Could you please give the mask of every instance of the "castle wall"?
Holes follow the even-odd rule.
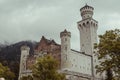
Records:
[[[69,70],[76,72],[78,72],[83,74],[92,75],[92,65],[91,67],[92,63],[91,65],[91,59],[92,57],[88,55],[86,55],[82,53],[75,51],[71,50],[71,53],[69,54],[70,60],[71,64],[70,62],[71,66],[71,69]]]

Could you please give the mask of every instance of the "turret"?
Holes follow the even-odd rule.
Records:
[[[61,47],[64,52],[65,50],[65,52],[70,50],[70,43],[71,33],[69,32],[65,29],[64,31],[60,33],[61,41]]]
[[[69,60],[69,55],[71,48],[69,47],[71,47],[70,43],[71,33],[69,32],[65,29],[64,31],[60,33],[61,43],[61,69],[64,69],[69,68],[70,65],[68,64],[70,63]]]
[[[80,9],[81,14],[82,18],[83,19],[92,18],[93,14],[93,12],[94,8],[90,6],[89,7],[86,3],[86,5]]]
[[[20,80],[21,77],[24,76],[24,72],[26,71],[26,61],[29,54],[30,49],[27,45],[23,45],[21,48],[21,54],[20,63],[19,76],[19,80]]]

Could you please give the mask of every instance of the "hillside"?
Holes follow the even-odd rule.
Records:
[[[3,65],[7,66],[15,73],[16,77],[14,80],[17,80],[18,78],[19,69],[20,57],[21,52],[20,49],[22,45],[26,45],[30,47],[30,54],[32,55],[34,51],[34,49],[37,44],[37,42],[27,41],[22,41],[17,43],[11,44],[0,44],[0,61]]]

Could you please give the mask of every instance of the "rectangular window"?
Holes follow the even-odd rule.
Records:
[[[66,45],[65,50],[67,50],[67,46]]]
[[[67,41],[67,38],[65,38],[65,41]]]

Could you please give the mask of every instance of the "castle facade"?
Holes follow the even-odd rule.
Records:
[[[98,63],[97,57],[94,54],[94,43],[97,43],[97,35],[98,23],[97,21],[93,19],[93,12],[94,8],[86,4],[85,6],[80,9],[80,13],[81,13],[82,20],[77,22],[77,26],[79,31],[80,31],[80,43],[81,49],[82,50],[78,51],[71,49],[71,43],[70,41],[71,37],[71,33],[65,29],[65,30],[60,33],[61,43],[62,44],[57,44],[54,40],[50,40],[46,39],[43,35],[37,47],[34,52],[34,55],[30,56],[29,57],[29,52],[30,48],[27,46],[22,46],[21,49],[21,58],[20,63],[19,80],[22,76],[31,75],[32,73],[30,69],[29,70],[30,65],[35,63],[36,59],[36,58],[40,57],[45,54],[51,54],[54,58],[58,60],[60,64],[59,65],[60,72],[65,73],[66,75],[66,80],[101,80],[101,77],[98,75],[96,75],[96,71],[95,67]]]

